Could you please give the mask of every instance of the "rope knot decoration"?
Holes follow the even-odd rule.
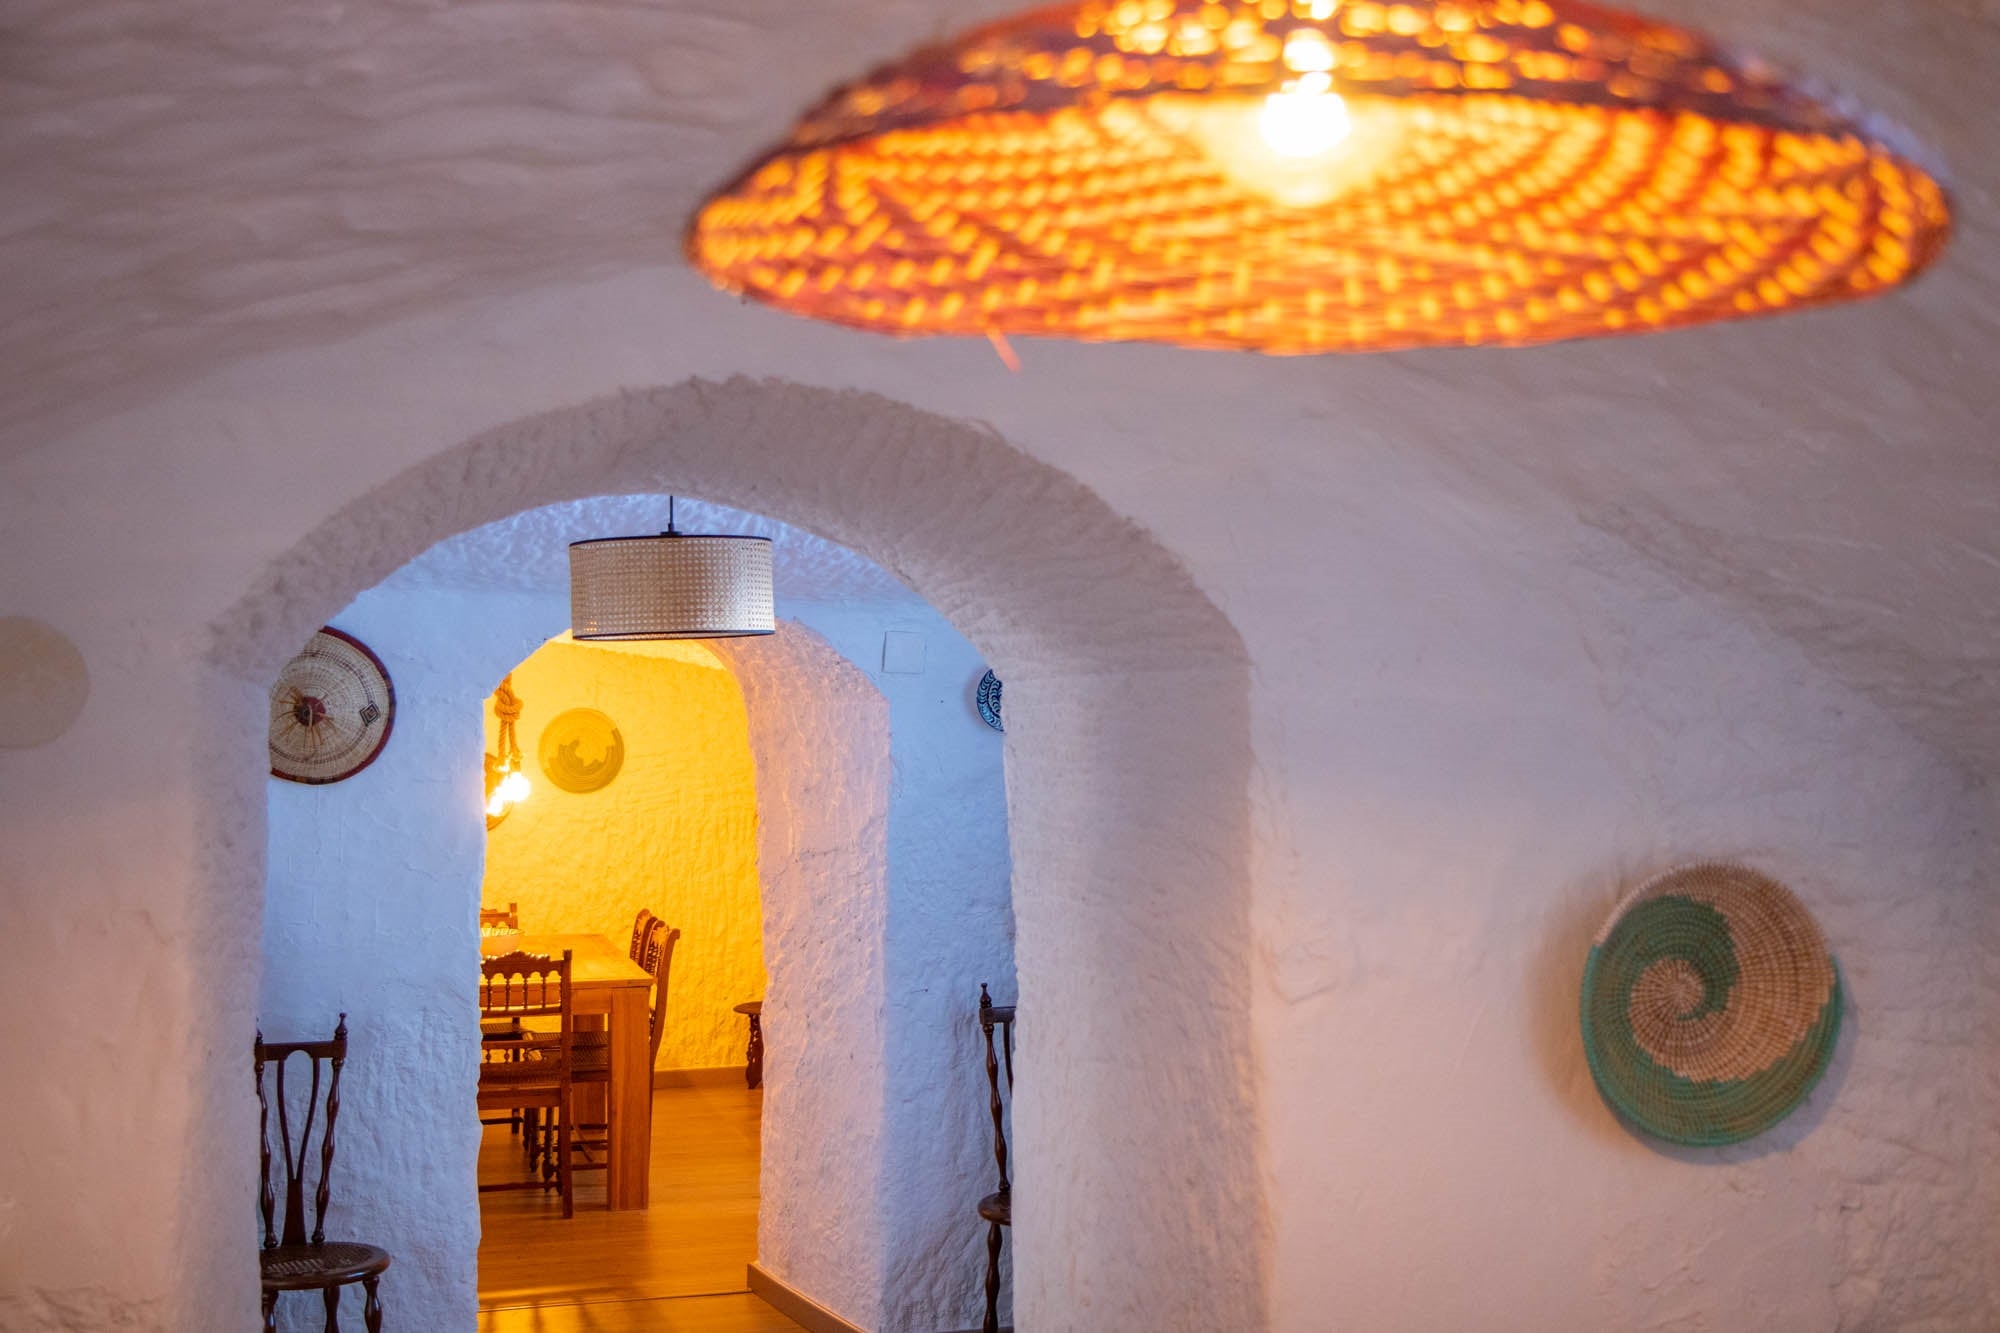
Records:
[[[523,712],[523,704],[511,687],[510,672],[492,694],[492,700],[498,727],[495,752],[484,755],[484,777],[486,800],[486,823],[489,831],[498,826],[518,803],[528,797],[531,788],[523,770],[523,758],[516,735],[516,725]]]

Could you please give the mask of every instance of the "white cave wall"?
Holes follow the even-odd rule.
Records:
[[[181,1224],[181,1147],[202,1119],[182,1067],[222,1054],[201,1043],[251,1016],[215,1008],[178,958],[196,928],[174,892],[206,864],[189,832],[207,812],[175,779],[193,771],[200,629],[234,601],[269,559],[343,503],[477,429],[618,388],[738,370],[869,389],[990,428],[1080,478],[1170,547],[1243,636],[1254,674],[1256,1039],[1272,1324],[1308,1333],[1329,1319],[1383,1328],[1725,1328],[1747,1310],[1770,1328],[1994,1326],[2000,1311],[1986,1259],[2000,1245],[1990,1130],[1998,937],[1977,829],[1989,798],[1957,770],[1799,656],[1533,498],[1501,494],[1433,460],[1394,387],[1403,365],[1444,366],[1496,416],[1560,377],[1561,347],[1534,355],[1540,375],[1516,382],[1492,353],[1257,370],[1300,396],[1229,392],[1236,362],[1208,358],[1200,385],[1176,377],[1183,353],[1028,346],[1017,378],[978,345],[885,343],[735,308],[681,271],[661,270],[432,312],[327,346],[250,361],[0,467],[0,557],[12,614],[41,615],[78,641],[95,687],[79,728],[45,750],[0,752],[0,923],[26,957],[0,979],[9,1008],[52,1018],[0,1034],[0,1068],[44,1068],[44,1041],[84,1051],[13,1106],[17,1132],[0,1145],[0,1325],[77,1328],[156,1323],[189,1300],[155,1238]],[[1792,881],[1817,912],[1845,966],[1855,1005],[1834,1075],[1797,1119],[1764,1142],[1707,1156],[1658,1152],[1620,1129],[1596,1101],[1575,1046],[1572,1007],[1583,939],[1625,884],[1690,855],[1742,855]],[[1624,428],[1669,434],[1676,398],[1634,380]],[[1166,663],[1129,683],[1167,730],[1180,704]],[[1087,1235],[1043,1238],[1108,1254],[1128,1223],[1110,1199]],[[1065,1124],[1072,1148],[1152,1128]],[[1260,1226],[1249,1215],[1213,1220],[1219,1250]],[[1105,1327],[1089,1310],[1061,1309],[1036,1329]],[[255,966],[241,945],[215,941],[215,966]],[[1036,1300],[1084,1279],[1043,1266]],[[114,1284],[96,1259],[139,1255]],[[1644,359],[1595,353],[1591,372]],[[1035,1019],[1086,1028],[1088,1011]]]
[[[981,1040],[976,1021],[979,982],[989,982],[997,1003],[1016,1000],[1006,812],[1000,757],[1002,737],[979,718],[973,692],[987,665],[970,643],[921,603],[886,606],[800,605],[794,612],[867,674],[888,702],[892,737],[884,964],[885,1041],[896,1056],[883,1109],[885,1151],[872,1205],[882,1220],[881,1317],[863,1324],[886,1333],[935,1333],[977,1326],[982,1318],[985,1230],[971,1206],[996,1185]],[[882,670],[884,639],[889,632],[921,639],[922,672]]]
[[[1317,588],[1313,650],[1263,678],[1272,695],[1319,686],[1340,700],[1319,716],[1273,719],[1265,751],[1298,839],[1278,884],[1258,904],[1268,970],[1259,1006],[1276,1211],[1276,1326],[1381,1328],[1794,1330],[1988,1327],[2000,1296],[1976,1251],[1994,1242],[1992,1040],[2000,999],[1988,961],[1995,887],[1981,866],[1983,812],[1964,775],[1768,634],[1724,618],[1603,538],[1579,537],[1558,557],[1507,541],[1494,523],[1421,525],[1388,510],[1322,537],[1321,558],[1390,570],[1389,586]],[[1831,1073],[1789,1121],[1746,1145],[1711,1151],[1658,1145],[1621,1126],[1596,1093],[1577,1036],[1579,983],[1591,937],[1626,889],[1675,864],[1707,857],[1747,860],[1789,882],[1814,912],[1840,962],[1850,1007]]]

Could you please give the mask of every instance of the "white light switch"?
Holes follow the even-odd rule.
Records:
[[[923,674],[925,667],[925,637],[918,633],[898,631],[886,631],[884,637],[882,660],[882,669],[885,674]]]

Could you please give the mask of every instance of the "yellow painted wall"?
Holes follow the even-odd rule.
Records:
[[[741,1064],[747,1028],[732,1006],[764,995],[754,770],[744,701],[735,677],[708,648],[695,643],[577,644],[565,635],[546,644],[513,671],[513,687],[525,709],[516,729],[533,793],[488,834],[483,900],[490,907],[517,901],[525,932],[598,932],[624,945],[637,909],[647,907],[682,932],[672,962],[667,1020],[657,1067],[690,1068]],[[547,779],[537,756],[543,728],[561,712],[578,707],[593,708],[611,717],[624,739],[624,764],[609,785],[587,795],[566,792]],[[493,749],[497,726],[489,702],[486,721],[487,749]]]

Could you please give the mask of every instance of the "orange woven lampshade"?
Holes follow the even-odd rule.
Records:
[[[1940,252],[1950,220],[1938,183],[1836,112],[1685,30],[1569,0],[1095,0],[1033,12],[918,51],[832,94],[776,149],[702,207],[687,238],[691,261],[720,286],[804,315],[891,334],[1024,334],[1302,353],[1544,341],[1681,326],[1868,296],[1907,280]]]

